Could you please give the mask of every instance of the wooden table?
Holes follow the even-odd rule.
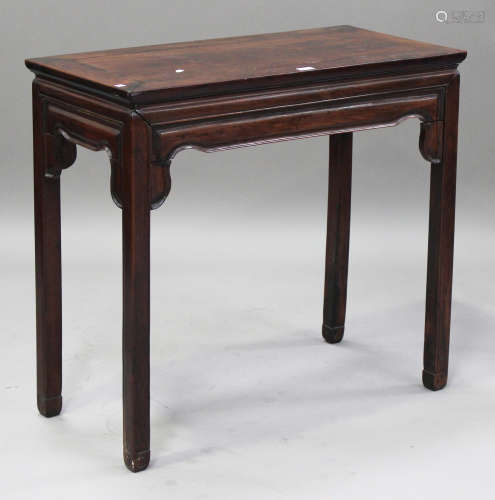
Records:
[[[111,196],[122,211],[123,245],[123,377],[124,461],[131,471],[145,470],[150,460],[149,386],[150,270],[150,210],[161,206],[170,191],[170,163],[178,151],[192,147],[206,152],[317,135],[330,135],[329,182],[323,321],[323,336],[328,343],[338,343],[343,337],[346,302],[352,163],[352,135],[355,131],[396,125],[410,116],[420,120],[419,150],[431,166],[430,206],[423,383],[430,390],[442,389],[447,382],[453,254],[459,86],[458,64],[467,56],[465,51],[405,39],[349,26],[327,28],[55,56],[26,60],[26,66],[36,74],[33,84],[34,177],[36,262],[37,400],[40,413],[50,418],[61,411],[62,360],[61,303],[60,173],[76,160],[76,145],[108,152],[111,168]]]

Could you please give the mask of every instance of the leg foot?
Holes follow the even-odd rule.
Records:
[[[124,461],[127,468],[132,472],[139,472],[147,468],[149,464],[150,458],[150,450],[146,450],[141,452],[137,452],[132,454],[124,450]]]
[[[322,326],[322,335],[325,341],[331,344],[338,343],[342,340],[344,332],[344,326],[336,327],[330,327],[324,324]]]
[[[46,417],[53,417],[59,415],[61,411],[62,405],[62,396],[56,396],[47,398],[42,396],[38,395],[37,400],[37,404],[40,414]]]
[[[447,382],[447,373],[433,373],[423,370],[422,378],[424,386],[428,389],[433,391],[437,391],[442,389],[446,386]]]

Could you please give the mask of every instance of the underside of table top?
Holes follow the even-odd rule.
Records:
[[[28,59],[25,64],[37,74],[64,82],[69,85],[92,89],[111,99],[126,102],[132,107],[137,104],[150,104],[178,99],[296,85],[310,82],[329,81],[353,77],[409,73],[454,67],[466,57],[465,51],[407,39],[350,26],[329,27],[277,33],[138,47]]]

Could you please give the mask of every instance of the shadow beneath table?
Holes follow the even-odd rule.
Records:
[[[473,385],[478,381],[470,373],[482,374],[490,381],[495,351],[495,313],[469,303],[457,301],[453,303],[451,361],[449,386],[438,394],[428,391],[421,386],[424,304],[419,301],[398,307],[360,314],[350,314],[344,339],[339,345],[329,345],[322,340],[319,328],[281,332],[276,322],[270,325],[266,340],[247,341],[244,333],[241,339],[232,331],[232,339],[208,349],[192,348],[179,359],[169,359],[152,366],[152,467],[196,462],[213,453],[238,454],[246,446],[264,444],[268,446],[320,429],[327,440],[339,442],[342,436],[352,437],[356,422],[370,416],[382,416],[413,404],[424,404],[425,419],[431,403],[452,391],[465,391],[466,380]],[[64,409],[56,431],[72,443],[97,441],[101,438],[98,418],[105,418],[104,431],[106,438],[121,442],[121,389],[120,372],[110,377],[92,379],[92,383],[81,383],[77,390],[64,396]],[[98,362],[88,363],[87,357],[99,356],[90,345],[86,351],[71,360],[68,377],[87,377],[87,371],[103,365]],[[83,424],[72,425],[70,415],[87,411],[98,413],[88,430]],[[110,458],[107,451],[100,450],[102,463],[112,464],[121,451],[117,448]],[[95,451],[82,444],[76,452],[90,455]],[[434,439],[449,439],[447,433],[438,428]],[[379,438],[386,442],[388,437],[385,433]],[[341,451],[336,446],[335,457]],[[369,428],[371,432],[384,432]]]
[[[266,341],[230,343],[191,362],[154,374],[155,400],[161,403],[153,417],[153,467],[200,460],[203,456],[216,452],[235,453],[244,446],[267,441],[286,439],[331,423],[336,434],[347,433],[352,436],[352,423],[364,416],[385,412],[420,399],[426,403],[439,394],[428,391],[421,386],[424,302],[416,302],[399,307],[351,317],[346,327],[346,335],[340,344],[328,345],[321,338],[318,330],[295,331]],[[455,361],[447,391],[463,368],[465,362],[478,357],[480,350],[495,352],[495,315],[469,303],[455,302],[453,306],[452,337],[452,357]],[[196,443],[180,451],[165,452],[173,440],[184,434],[189,435],[186,441]],[[437,438],[449,438],[439,430]]]

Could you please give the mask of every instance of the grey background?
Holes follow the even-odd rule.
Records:
[[[495,340],[493,194],[494,183],[493,86],[494,35],[493,2],[321,1],[187,1],[177,2],[55,1],[33,2],[5,0],[0,5],[2,89],[0,215],[2,242],[0,249],[1,296],[0,333],[3,343],[0,367],[0,495],[4,498],[109,498],[118,494],[120,498],[325,498],[489,498],[494,437]],[[420,387],[425,288],[429,167],[417,151],[419,124],[414,118],[396,127],[355,134],[347,336],[340,346],[327,346],[320,340],[328,154],[328,138],[316,138],[211,154],[189,151],[179,153],[172,165],[173,190],[164,206],[152,214],[152,460],[149,470],[133,477],[121,464],[120,339],[121,317],[121,258],[120,213],[109,196],[109,165],[105,154],[78,150],[78,162],[62,175],[64,324],[64,410],[60,417],[46,421],[35,412],[34,278],[30,74],[22,62],[27,57],[186,40],[290,30],[337,24],[348,24],[468,50],[468,57],[461,67],[460,137],[450,386],[437,394]],[[434,20],[436,10],[468,9],[486,11],[484,24],[440,24]]]

